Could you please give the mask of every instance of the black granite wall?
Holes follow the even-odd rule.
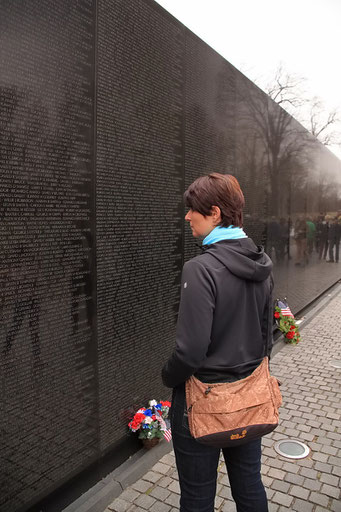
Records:
[[[265,244],[275,263],[276,295],[286,296],[296,313],[334,283],[341,276],[338,265],[319,258],[322,237],[316,236],[304,258],[298,261],[294,227],[298,217],[304,220],[340,210],[340,161],[308,135],[306,131],[226,61],[151,0],[96,0],[19,2],[0,0],[0,212],[1,216],[0,381],[0,512],[23,512],[109,452],[122,454],[122,446],[133,445],[125,434],[129,413],[149,399],[170,397],[160,382],[160,368],[173,347],[182,263],[198,251],[183,219],[182,192],[197,176],[213,171],[236,174],[246,194],[245,228],[257,243]]]
[[[46,1],[35,2],[0,1],[0,61],[1,261],[1,327],[0,498],[0,510],[12,512],[21,509],[58,485],[99,455],[98,417],[97,340],[95,329],[94,214],[95,185],[94,180],[94,44],[95,29],[94,6],[91,1],[63,2]]]

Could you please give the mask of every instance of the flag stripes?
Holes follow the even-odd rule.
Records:
[[[172,438],[171,428],[166,429],[168,430],[162,431],[163,435],[167,442],[170,442]]]
[[[285,307],[287,308],[281,308],[281,313],[283,316],[294,317],[294,316],[291,311],[289,307]]]

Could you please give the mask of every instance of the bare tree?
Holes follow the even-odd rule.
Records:
[[[337,145],[341,146],[341,113],[336,109],[328,111],[320,97],[315,96],[311,98],[307,93],[304,86],[306,79],[297,75],[288,73],[280,63],[273,78],[264,88],[265,92],[277,103],[309,130],[311,134],[326,146]]]
[[[336,127],[340,122],[340,113],[336,109],[326,112],[323,103],[319,97],[313,97],[310,103],[310,113],[309,117],[311,133],[322,142],[326,146],[337,144],[341,145],[341,133],[336,130],[334,130],[330,127]]]
[[[280,105],[291,114],[298,108],[302,107],[306,101],[302,96],[304,93],[303,85],[305,80],[304,78],[289,73],[285,71],[281,64],[280,64],[275,73],[273,80],[265,86],[265,91],[270,97],[273,100]]]
[[[252,163],[253,174],[259,182],[264,172],[266,177],[266,191],[271,197],[266,215],[280,216],[287,208],[288,196],[292,180],[300,178],[299,182],[302,187],[306,180],[305,169],[311,165],[312,147],[316,141],[288,112],[284,107],[287,105],[293,107],[298,106],[300,99],[294,92],[298,86],[289,75],[285,77],[279,74],[267,94],[257,89],[251,88],[247,82],[241,79],[238,84],[237,89],[239,120],[238,125],[239,159],[240,165],[249,168]]]

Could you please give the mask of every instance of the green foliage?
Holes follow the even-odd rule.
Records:
[[[274,315],[278,326],[281,331],[284,335],[284,339],[286,343],[295,345],[298,344],[301,338],[300,336],[299,329],[294,317],[283,316],[280,308],[276,306]]]

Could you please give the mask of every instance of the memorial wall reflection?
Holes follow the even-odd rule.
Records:
[[[276,296],[287,297],[294,312],[300,310],[340,278],[339,252],[341,204],[340,161],[315,140],[302,127],[226,61],[151,0],[80,0],[75,2],[18,3],[0,0],[0,73],[1,313],[0,512],[22,512],[114,448],[118,450],[127,441],[126,425],[130,412],[151,398],[168,398],[160,379],[160,367],[173,347],[182,263],[199,251],[184,222],[183,191],[197,176],[214,171],[236,174],[246,195],[245,230],[257,243],[265,245],[275,264]]]
[[[339,248],[341,232],[341,162],[313,137],[296,121],[239,73],[236,101],[238,105],[236,175],[241,177],[246,197],[245,225],[249,235],[263,245],[274,262],[275,290],[275,297],[287,297],[293,311],[298,312],[340,278],[340,267],[327,264],[339,261]]]

